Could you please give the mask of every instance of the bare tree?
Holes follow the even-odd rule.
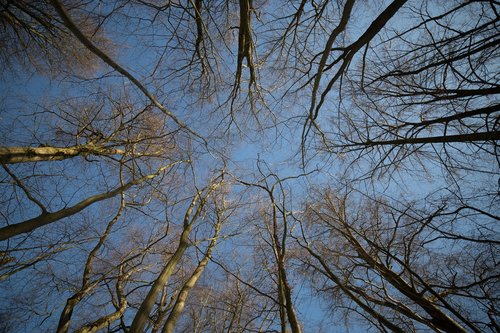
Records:
[[[484,262],[486,253],[491,252],[498,242],[486,235],[475,238],[459,235],[463,232],[452,231],[463,219],[456,213],[461,210],[449,211],[443,205],[428,215],[409,206],[398,209],[382,201],[369,201],[363,204],[355,203],[357,210],[348,196],[340,196],[330,191],[318,192],[317,202],[308,206],[305,215],[305,222],[317,233],[324,229],[328,236],[315,238],[304,236],[299,241],[310,255],[311,261],[303,260],[309,270],[329,280],[331,285],[328,289],[354,302],[356,306],[348,309],[352,311],[361,311],[371,316],[374,323],[399,332],[418,329],[419,325],[424,325],[431,329],[449,332],[494,330],[495,320],[485,318],[471,310],[475,306],[484,307],[485,311],[498,301],[497,297],[483,292],[493,287],[493,280],[499,277],[492,264],[477,271],[478,262]],[[463,261],[460,268],[452,263],[465,255],[471,259]],[[462,252],[457,253],[452,249],[459,246]],[[475,218],[482,219],[484,215],[478,213]],[[482,224],[488,221],[477,221]]]
[[[39,1],[35,2],[27,1],[1,1],[0,19],[2,32],[1,36],[2,44],[0,51],[2,69],[14,71],[20,65],[30,71],[32,67],[38,73],[42,73],[54,76],[59,76],[67,73],[86,74],[94,72],[98,69],[99,63],[94,55],[74,38],[55,16],[55,11],[48,1]],[[82,4],[75,1],[71,3],[73,12],[78,13],[76,20],[92,37],[94,43],[112,50],[110,40],[106,39],[100,27],[97,15],[82,15]]]
[[[171,258],[167,261],[160,274],[151,287],[147,295],[144,299],[138,311],[130,328],[131,332],[142,332],[146,326],[149,316],[156,301],[163,287],[167,284],[175,269],[181,260],[185,252],[190,245],[189,237],[191,232],[195,225],[201,217],[204,208],[210,195],[223,183],[223,173],[219,179],[214,180],[211,184],[197,193],[192,200],[184,216],[183,222],[182,231],[179,237],[179,243]],[[175,305],[172,311],[181,311]]]
[[[240,0],[183,0],[173,1],[139,0],[94,1],[72,0],[0,0],[0,247],[0,316],[12,315],[0,330],[78,332],[191,332],[320,331],[333,324],[341,331],[350,325],[383,332],[498,332],[498,229],[500,88],[498,74],[500,5],[497,1],[337,0],[290,1]]]
[[[492,61],[498,53],[496,46],[496,4],[485,2],[463,2],[450,4],[435,11],[430,10],[431,3],[425,2],[421,4],[409,5],[411,23],[396,27],[365,46],[363,54],[356,63],[356,67],[345,73],[345,85],[340,86],[342,99],[338,105],[337,115],[331,127],[323,126],[326,133],[325,146],[328,153],[349,154],[354,159],[368,158],[372,163],[372,169],[380,173],[396,168],[408,160],[414,165],[430,158],[443,165],[448,171],[471,169],[470,164],[484,159],[477,156],[496,156],[496,143],[500,137],[497,121],[499,106],[495,97],[499,92]],[[476,171],[483,170],[484,166],[477,164]],[[344,75],[340,66],[340,75]]]
[[[258,168],[263,179],[261,183],[250,183],[242,180],[238,180],[242,185],[254,187],[264,191],[269,201],[270,211],[268,215],[265,208],[261,215],[264,224],[263,228],[268,232],[269,241],[265,241],[272,249],[274,257],[276,269],[277,300],[279,308],[280,318],[281,332],[287,332],[287,324],[289,324],[292,332],[297,333],[302,331],[293,302],[292,287],[287,276],[287,270],[286,266],[288,237],[291,227],[288,220],[289,213],[286,206],[287,198],[286,192],[282,184],[288,180],[298,178],[301,176],[293,177],[279,178],[276,174],[272,173],[265,175],[261,169],[260,162],[258,162]],[[275,192],[279,192],[279,197]]]
[[[188,279],[183,285],[178,294],[174,304],[164,325],[162,332],[165,333],[169,333],[173,332],[177,322],[185,306],[186,300],[189,294],[201,276],[210,259],[218,238],[221,226],[225,219],[223,215],[225,213],[224,202],[223,202],[222,207],[218,208],[216,206],[216,220],[214,228],[215,229],[214,234],[202,259],[198,264],[196,268]],[[222,201],[224,201],[223,197]]]

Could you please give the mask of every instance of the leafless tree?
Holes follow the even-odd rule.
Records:
[[[316,237],[309,237],[304,233],[299,242],[311,257],[303,262],[307,271],[325,280],[322,290],[326,297],[342,299],[348,311],[357,312],[368,318],[375,326],[397,332],[417,330],[423,325],[433,330],[450,332],[495,330],[497,326],[494,316],[484,316],[492,311],[498,301],[498,295],[491,293],[498,278],[498,272],[493,261],[498,244],[492,232],[467,236],[468,232],[481,230],[488,225],[491,219],[498,220],[497,216],[486,214],[459,214],[466,206],[451,210],[444,204],[431,212],[420,211],[413,206],[394,207],[383,201],[373,199],[362,202],[353,200],[348,196],[328,190],[316,194],[316,201],[308,205],[304,217],[305,229],[311,228],[311,234],[321,235]],[[468,219],[478,220],[474,229],[471,225],[459,226]]]
[[[264,243],[271,247],[274,258],[275,273],[270,271],[276,284],[277,294],[277,299],[279,308],[281,332],[286,332],[288,324],[293,333],[302,332],[302,328],[297,315],[294,304],[293,288],[287,275],[287,269],[286,265],[287,257],[288,238],[291,227],[289,220],[289,213],[287,199],[287,195],[284,184],[288,180],[296,179],[306,175],[304,174],[297,176],[281,178],[277,175],[273,173],[265,174],[262,168],[260,160],[258,163],[258,169],[262,180],[258,183],[252,183],[242,180],[237,180],[243,185],[256,188],[264,192],[267,200],[264,200],[264,205],[259,213],[263,225],[260,227],[264,235],[260,235],[264,239]],[[268,252],[264,248],[263,252]]]
[[[0,0],[0,261],[0,317],[11,316],[0,330],[78,332],[192,332],[319,331],[326,326],[364,325],[371,331],[415,332],[420,331],[469,332],[498,331],[498,220],[500,112],[498,74],[500,5],[497,1],[377,0],[303,0],[295,1],[237,0],[120,0],[98,1],[70,0]],[[311,318],[307,303],[317,305]]]

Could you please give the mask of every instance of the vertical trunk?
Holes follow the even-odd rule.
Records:
[[[67,333],[69,329],[70,322],[74,307],[81,300],[82,296],[83,295],[77,294],[76,294],[69,298],[68,298],[65,306],[60,316],[59,322],[56,333]]]
[[[176,251],[153,284],[135,316],[132,324],[130,328],[130,333],[143,333],[148,321],[152,309],[159,293],[163,287],[167,284],[175,269],[189,245],[189,241],[188,236],[191,230],[192,224],[190,227],[186,228],[182,233],[180,242]]]
[[[186,282],[183,286],[177,297],[175,304],[169,315],[163,328],[162,333],[173,333],[176,323],[182,312],[185,306],[185,302],[188,296],[190,291],[194,286],[202,274],[211,256],[212,251],[216,244],[220,228],[221,222],[218,222],[216,226],[214,237],[210,243],[206,253],[191,276]]]
[[[197,34],[195,43],[195,47],[196,53],[201,63],[202,69],[202,73],[205,73],[207,70],[207,63],[204,56],[205,45],[203,35],[204,31],[203,24],[203,20],[201,15],[202,9],[202,4],[203,6],[202,0],[195,0],[194,2],[196,29],[197,27]]]
[[[280,272],[278,272],[278,293],[279,309],[280,319],[281,333],[286,333],[287,329],[285,328],[287,327],[286,322],[286,314],[285,305],[286,301],[284,295],[282,284],[282,280],[280,274]]]
[[[297,319],[296,313],[294,309],[292,300],[291,289],[288,283],[285,270],[283,266],[282,275],[282,283],[285,297],[286,301],[286,310],[292,333],[302,333],[300,325]]]
[[[211,185],[206,190],[205,196],[202,198],[203,190],[199,191],[193,199],[184,217],[183,228],[177,249],[153,284],[135,316],[130,329],[130,333],[143,333],[154,305],[163,287],[167,284],[177,265],[180,261],[184,253],[189,246],[189,235],[205,204],[212,191],[221,185],[221,181]],[[193,208],[197,205],[195,213],[192,216]]]
[[[251,20],[253,7],[252,0],[239,0],[240,17],[240,21],[238,41],[238,55],[237,60],[236,83],[234,89],[238,89],[240,84],[243,66],[243,61],[246,57],[248,67],[250,72],[250,77],[249,86],[256,83],[256,77],[253,59],[253,43],[251,27]]]
[[[284,316],[286,312],[292,333],[301,333],[301,329],[297,319],[292,300],[291,289],[288,283],[286,276],[285,262],[287,223],[286,216],[283,216],[283,221],[284,227],[281,244],[278,237],[277,213],[276,204],[274,197],[273,192],[269,191],[270,198],[273,206],[273,240],[275,249],[274,250],[278,268],[278,293],[280,305],[280,314],[283,333],[286,332],[286,321],[284,321]]]

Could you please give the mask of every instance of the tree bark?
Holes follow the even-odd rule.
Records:
[[[78,146],[66,147],[0,147],[0,163],[5,164],[28,163],[43,161],[57,161],[80,156],[96,155],[100,156],[121,155],[125,154],[125,151],[121,149],[117,149],[88,145],[76,145]]]
[[[176,323],[182,312],[185,306],[185,302],[188,296],[190,291],[194,286],[202,274],[211,256],[212,251],[216,244],[217,239],[220,231],[221,221],[219,221],[215,228],[215,233],[209,245],[206,253],[191,276],[186,282],[183,286],[177,297],[175,304],[169,315],[163,328],[162,333],[173,333]]]
[[[178,246],[176,250],[163,269],[159,276],[155,281],[147,294],[135,316],[130,329],[130,333],[143,333],[152,310],[157,298],[163,287],[167,284],[177,265],[180,261],[186,249],[190,246],[189,239],[189,235],[197,219],[201,213],[203,207],[211,192],[217,188],[221,183],[220,182],[210,186],[207,190],[206,196],[202,198],[203,190],[198,192],[192,201],[184,217],[183,230],[181,234]],[[193,210],[196,205],[198,205],[193,216],[191,216]]]

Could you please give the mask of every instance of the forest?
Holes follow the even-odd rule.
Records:
[[[27,332],[159,332],[274,332],[278,333],[381,332],[500,332],[500,1],[489,0],[0,0],[0,333]]]

